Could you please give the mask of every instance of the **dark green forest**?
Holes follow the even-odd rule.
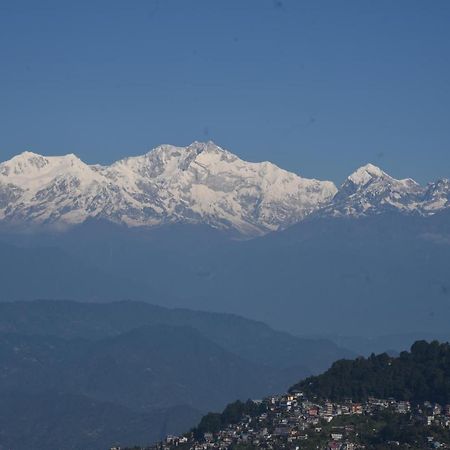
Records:
[[[236,401],[226,406],[222,413],[209,413],[202,418],[198,426],[192,430],[196,439],[203,438],[204,433],[209,432],[215,433],[225,428],[229,425],[238,423],[246,414],[253,417],[258,415],[265,411],[265,406],[261,404],[257,404],[250,399],[246,402]]]
[[[380,398],[392,398],[417,402],[430,401],[445,404],[450,403],[450,344],[446,343],[418,341],[412,345],[410,352],[404,351],[397,357],[392,357],[385,353],[377,355],[373,354],[367,358],[362,357],[352,360],[341,359],[337,361],[322,375],[309,377],[293,386],[290,391],[300,391],[312,398],[325,398],[336,401],[350,398],[356,401],[363,401],[372,396]]]

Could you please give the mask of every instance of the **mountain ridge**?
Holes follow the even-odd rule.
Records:
[[[304,339],[274,330],[263,324],[233,315],[164,308],[140,302],[82,303],[67,301],[36,301],[0,303],[0,378],[0,448],[32,449],[91,450],[110,448],[115,443],[127,444],[151,442],[190,428],[208,411],[222,408],[235,398],[260,397],[285,388],[302,377],[325,370],[336,359],[355,355],[327,341]]]
[[[188,147],[160,146],[145,155],[123,159],[109,166],[89,166],[73,155],[61,157],[45,157],[28,152],[23,153],[0,165],[0,219],[8,223],[51,225],[65,227],[82,223],[88,218],[101,218],[133,227],[163,225],[167,223],[205,223],[215,228],[236,230],[240,234],[252,236],[263,234],[296,222],[312,212],[316,207],[334,195],[336,189],[333,183],[303,178],[279,168],[271,163],[248,163],[211,142],[205,143],[195,142]]]
[[[204,224],[223,231],[230,231],[243,237],[254,237],[287,228],[310,217],[360,217],[394,210],[409,214],[430,215],[450,207],[450,182],[445,178],[423,187],[411,179],[397,180],[372,164],[362,166],[350,175],[338,189],[333,182],[304,178],[268,162],[247,162],[210,141],[205,143],[195,142],[186,147],[162,145],[143,155],[124,158],[108,166],[86,164],[73,154],[46,157],[27,151],[0,164],[0,221],[5,225],[27,227],[31,226],[50,227],[63,230],[82,223],[89,219],[101,219],[132,227],[151,227],[177,223]]]

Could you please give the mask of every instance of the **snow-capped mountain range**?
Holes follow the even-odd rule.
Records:
[[[142,156],[126,158],[108,166],[88,165],[72,154],[59,157],[46,157],[27,151],[0,164],[0,221],[6,225],[21,226],[38,225],[63,229],[83,222],[89,218],[105,219],[132,227],[161,225],[171,223],[201,223],[220,229],[231,230],[245,236],[255,236],[282,229],[313,215],[358,217],[393,210],[424,215],[429,215],[446,208],[450,207],[450,180],[440,180],[423,187],[411,179],[397,180],[370,164],[360,168],[350,176],[339,189],[331,182],[304,178],[284,170],[269,162],[254,163],[246,162],[211,142],[205,143],[195,142],[186,147],[162,145]]]

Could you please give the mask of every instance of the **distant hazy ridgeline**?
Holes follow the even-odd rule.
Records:
[[[351,354],[328,341],[300,339],[285,333],[275,331],[263,324],[235,316],[169,309],[136,302],[122,302],[99,304],[78,303],[65,301],[36,301],[0,304],[0,374],[2,381],[0,388],[0,408],[2,443],[13,443],[16,449],[78,448],[91,449],[104,448],[116,441],[123,443],[148,443],[161,438],[167,433],[182,432],[195,424],[203,412],[220,409],[234,398],[258,398],[268,393],[283,390],[299,377],[324,370],[336,358]],[[23,434],[10,418],[11,414],[21,418],[27,432]],[[68,421],[58,421],[58,414],[70,417]]]

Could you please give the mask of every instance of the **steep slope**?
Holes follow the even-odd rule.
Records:
[[[0,165],[0,218],[6,223],[25,226],[44,225],[63,228],[84,222],[88,218],[106,219],[131,226],[153,226],[168,223],[202,223],[221,229],[237,231],[241,234],[253,236],[286,227],[302,219],[332,198],[337,190],[332,182],[305,179],[283,170],[268,162],[260,163],[248,163],[211,142],[205,143],[195,142],[188,147],[160,146],[143,156],[128,158],[118,162],[109,167],[88,166],[73,155],[61,157],[45,157],[29,152],[25,152]]]

